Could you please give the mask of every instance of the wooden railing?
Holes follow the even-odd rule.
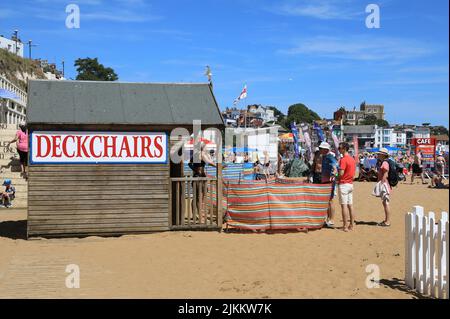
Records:
[[[221,229],[222,225],[222,210],[221,206],[222,196],[222,188],[217,182],[218,178],[186,177],[171,178],[171,210],[172,214],[171,219],[171,229],[175,230],[202,229]]]

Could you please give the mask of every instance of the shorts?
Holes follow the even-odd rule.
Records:
[[[339,196],[340,204],[343,205],[353,205],[353,184],[341,184],[338,186],[339,190]]]
[[[422,168],[417,164],[412,164],[412,168],[413,174],[422,174]]]
[[[25,166],[27,166],[28,162],[28,152],[26,152],[18,150],[19,157],[20,159],[20,163]]]

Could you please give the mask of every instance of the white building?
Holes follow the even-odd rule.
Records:
[[[397,130],[393,128],[389,128],[377,127],[375,131],[375,148],[388,147],[405,147],[407,139],[405,132]]]
[[[394,146],[399,147],[406,147],[407,145],[407,136],[406,132],[402,131],[399,131],[394,129],[392,135],[392,140],[394,144]]]
[[[9,124],[18,124],[21,122],[26,120],[27,93],[8,80],[4,77],[0,75],[0,88],[15,94],[19,99],[0,98],[0,123]]]
[[[261,105],[252,105],[248,107],[248,112],[254,114],[263,120],[263,123],[271,122],[275,122],[276,118],[274,114],[274,110],[267,108],[269,107],[264,107]]]
[[[24,44],[19,40],[17,41],[0,36],[0,47],[1,49],[5,49],[8,51],[21,57],[23,57],[24,53]]]
[[[430,128],[426,127],[416,127],[414,131],[414,138],[430,138]]]

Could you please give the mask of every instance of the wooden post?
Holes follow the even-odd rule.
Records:
[[[445,237],[445,242],[444,244],[446,248],[446,256],[445,260],[446,274],[446,281],[445,288],[446,298],[449,299],[449,284],[450,286],[449,280],[450,282],[449,273],[449,247],[449,226],[448,215],[445,211],[441,214],[446,217],[445,224],[445,228],[446,232]]]
[[[193,225],[196,225],[197,209],[198,211],[197,202],[198,195],[197,191],[198,185],[199,187],[198,181],[193,181],[192,184],[193,189],[192,208],[193,221]]]
[[[222,195],[223,197],[222,190],[223,190],[222,183],[222,165],[221,163],[217,163],[217,182],[216,180],[217,186],[216,190],[217,196],[216,194],[217,200],[217,224],[221,231],[223,221],[222,202]]]
[[[190,225],[191,223],[191,213],[192,209],[191,192],[191,183],[192,183],[188,178],[187,185],[187,196],[188,200],[186,205],[187,209],[187,215],[186,213],[187,219],[187,225]]]
[[[186,182],[185,181],[181,181],[181,192],[180,196],[181,204],[181,212],[180,221],[179,225],[183,226],[185,225],[185,221],[186,199],[186,190],[185,186]]]
[[[437,282],[438,288],[438,298],[442,299],[443,298],[444,290],[444,279],[443,281],[446,260],[445,259],[445,236],[444,238],[445,224],[443,218],[440,219],[438,226],[438,241],[437,239],[438,247],[438,256],[437,260],[438,272],[438,278]]]
[[[415,261],[416,267],[415,265],[416,270],[415,275],[415,288],[421,293],[423,293],[423,279],[424,277],[422,264],[423,256],[423,239],[421,235],[423,231],[422,223],[423,213],[423,207],[419,206],[414,206],[413,209],[415,212]]]
[[[430,248],[429,252],[430,256],[429,262],[430,262],[429,266],[430,270],[430,284],[431,296],[436,297],[436,284],[435,286],[436,280],[435,282],[436,273],[435,269],[436,265],[435,259],[436,251],[436,234],[435,219],[435,215],[432,211],[429,214],[429,220]]]
[[[210,195],[209,202],[209,224],[212,225],[213,223],[214,200],[213,202],[214,195],[214,181],[210,180],[209,183],[209,197]]]
[[[428,287],[430,276],[430,267],[429,256],[430,256],[429,252],[430,242],[429,223],[428,216],[424,215],[422,219],[422,223],[423,229],[422,231],[423,253],[422,265],[423,269],[423,294],[428,295],[429,291]]]
[[[180,194],[180,183],[183,183],[177,181],[176,184],[176,220],[175,225],[180,225],[180,202],[182,198],[184,201],[184,194]]]
[[[414,242],[412,234],[413,234],[413,222],[414,218],[412,213],[408,212],[405,216],[405,279],[406,285],[410,287],[410,288],[414,288],[413,285],[414,284],[413,279],[413,257],[412,252],[413,248],[412,246]]]

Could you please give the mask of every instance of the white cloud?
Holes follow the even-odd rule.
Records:
[[[423,66],[407,67],[399,69],[398,72],[405,73],[449,73],[449,66],[447,65],[443,65],[441,66]]]
[[[301,1],[293,1],[283,2],[277,6],[267,8],[269,11],[277,14],[295,16],[310,17],[324,20],[337,19],[344,20],[356,18],[358,16],[364,14],[364,7],[360,8],[362,6],[354,5],[347,5],[353,1],[339,0],[341,1],[331,0],[305,0]]]
[[[132,11],[126,10],[116,10],[114,11],[105,11],[89,12],[85,13],[80,11],[80,16],[81,20],[97,20],[102,21],[123,22],[142,22],[160,20],[164,17],[148,14],[140,14]]]
[[[346,59],[368,61],[386,60],[393,61],[402,61],[406,59],[418,58],[431,53],[431,48],[415,41],[405,39],[393,38],[377,38],[365,36],[329,37],[321,36],[317,37],[295,40],[292,48],[278,50],[278,53],[290,55],[308,55],[342,59]]]

